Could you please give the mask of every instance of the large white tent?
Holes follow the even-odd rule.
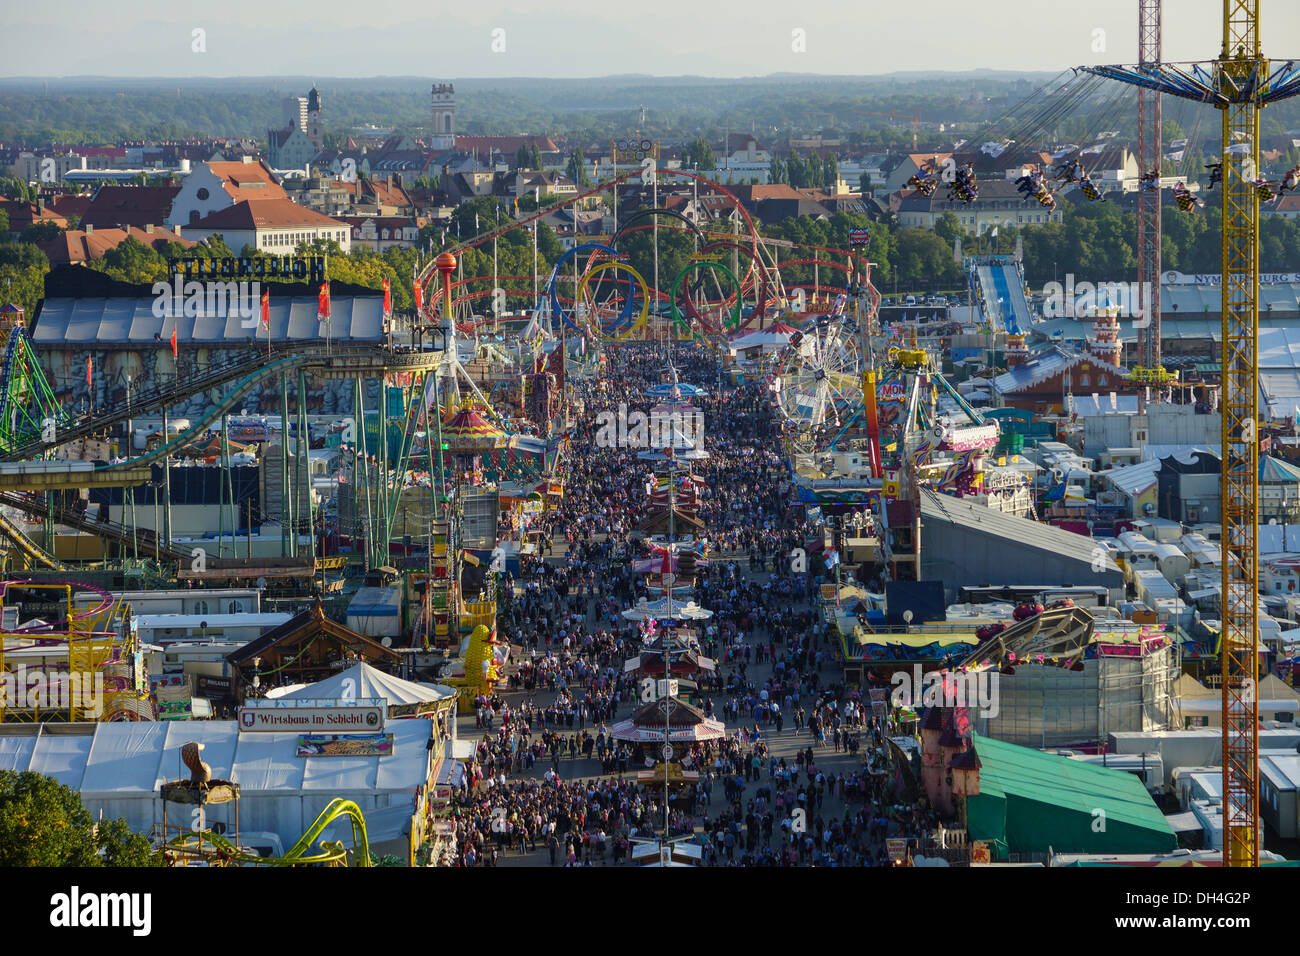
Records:
[[[235,721],[101,722],[96,724],[6,725],[0,729],[0,769],[41,772],[80,792],[83,803],[95,818],[124,818],[132,830],[147,835],[163,818],[160,784],[190,777],[180,757],[182,745],[191,740],[203,744],[202,759],[210,765],[213,778],[230,780],[240,785],[239,824],[241,833],[268,832],[276,834],[285,849],[293,844],[334,797],[353,800],[366,816],[371,846],[401,840],[414,812],[416,789],[430,782],[431,762],[442,757],[443,747],[428,748],[434,725],[427,719],[390,720],[383,731],[394,736],[391,756],[297,756],[298,732],[241,732]],[[206,825],[221,823],[233,830],[234,804],[206,807]],[[168,824],[189,826],[191,807],[169,805]],[[350,834],[333,836],[350,844]]]
[[[456,698],[456,691],[444,685],[414,682],[388,674],[364,662],[359,662],[330,677],[312,684],[302,686],[280,695],[277,699],[320,700],[383,699],[390,709],[434,704]]]

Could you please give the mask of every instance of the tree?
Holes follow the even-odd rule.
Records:
[[[37,246],[26,243],[5,242],[0,244],[0,290],[6,300],[22,308],[29,318],[34,315],[36,306],[44,294],[44,278],[49,270],[49,259]]]
[[[56,238],[65,230],[51,221],[36,222],[27,228],[20,234],[19,241],[26,243],[40,243]]]
[[[32,185],[14,177],[0,178],[0,194],[9,199],[20,202],[33,202],[36,198],[36,191]]]
[[[526,144],[521,145],[516,155],[516,167],[519,169],[529,169],[534,168],[531,164],[531,156]]]
[[[693,167],[701,171],[710,171],[716,169],[716,160],[710,144],[702,138],[696,138],[688,147],[686,157]]]
[[[806,165],[799,155],[792,152],[785,164],[786,170],[786,183],[795,188],[805,188],[808,182]]]
[[[96,826],[90,813],[85,809],[77,792],[53,779],[31,771],[20,772],[0,770],[0,866],[88,867],[103,866],[161,866],[163,861],[144,836],[130,832],[123,820],[117,819]]]
[[[871,174],[865,171],[860,174],[859,181],[860,193],[865,198],[872,195],[873,187]]]
[[[591,182],[586,170],[585,158],[581,150],[576,147],[571,151],[566,164],[566,176],[577,185],[584,186],[589,186]]]
[[[934,226],[934,233],[951,245],[959,237],[963,236],[965,231],[956,215],[950,211],[945,211]]]
[[[121,243],[106,252],[101,258],[92,261],[91,267],[121,281],[133,283],[150,283],[167,280],[167,267],[164,257],[132,236],[128,236]]]
[[[530,144],[530,150],[531,168],[535,170],[540,170],[543,166],[540,150],[535,141]]]

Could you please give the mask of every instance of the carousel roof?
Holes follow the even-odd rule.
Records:
[[[622,612],[624,619],[632,621],[639,621],[646,618],[655,619],[701,620],[713,617],[713,612],[690,601],[684,603],[680,601],[673,601],[670,611],[668,598],[662,598],[653,602],[649,602],[643,599],[634,606]]]
[[[663,698],[645,705],[635,712],[631,717],[611,726],[611,735],[616,739],[637,742],[664,741],[666,727],[668,739],[675,742],[689,742],[723,738],[726,733],[725,725],[720,721],[705,716],[702,711],[690,704],[680,700],[672,699],[672,709],[668,710],[669,698]]]
[[[505,432],[489,421],[470,405],[466,404],[453,414],[442,426],[442,436],[451,449],[480,448],[492,449],[506,447],[509,440]]]
[[[668,382],[646,388],[644,394],[650,397],[682,397],[689,398],[707,396],[707,390],[691,384],[679,382]]]
[[[432,704],[454,697],[456,691],[444,685],[409,681],[381,671],[362,661],[328,678],[281,695],[282,699],[332,700],[341,699],[373,699],[380,698],[393,706]]]
[[[671,509],[671,520],[669,507],[657,508],[638,525],[637,530],[646,535],[669,534],[670,523],[675,526],[674,530],[679,535],[705,530],[706,524],[680,504]]]
[[[662,556],[654,556],[646,558],[633,560],[632,567],[635,574],[652,574],[664,572]],[[708,566],[708,558],[697,558],[693,559],[695,570]],[[670,570],[676,572],[680,570],[680,563],[677,556],[674,552],[671,562]]]
[[[700,460],[709,458],[710,454],[702,448],[698,448],[677,431],[670,438],[670,444],[661,451],[649,450],[639,452],[637,457],[643,460],[658,461],[673,461]]]

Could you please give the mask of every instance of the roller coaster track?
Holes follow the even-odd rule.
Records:
[[[102,433],[105,429],[134,417],[163,410],[197,394],[236,381],[236,387],[220,399],[199,423],[149,454],[107,468],[146,464],[188,441],[227,410],[255,384],[265,376],[308,368],[323,368],[353,360],[383,357],[383,370],[395,372],[428,368],[431,353],[400,353],[374,347],[308,347],[289,350],[283,348],[271,353],[259,352],[241,360],[206,367],[202,372],[143,393],[131,395],[130,404],[93,417],[84,418],[55,429],[51,437],[42,436],[1,452],[0,460],[24,460],[39,457],[43,452],[79,438]]]
[[[66,568],[52,556],[28,537],[20,528],[2,514],[0,514],[0,534],[9,539],[15,548],[30,560],[46,568],[54,570],[65,570]],[[3,502],[9,505],[13,502]]]
[[[55,523],[115,542],[125,550],[133,548],[158,560],[189,563],[193,556],[194,542],[187,542],[182,545],[164,543],[149,529],[132,530],[131,526],[90,517],[87,512],[55,506],[52,513],[43,498],[18,492],[0,492],[0,506],[10,507],[38,518],[52,517]],[[66,568],[33,541],[19,528],[0,513],[0,533],[9,538],[24,555],[51,569],[62,570]],[[222,557],[206,557],[208,567],[219,570],[224,567],[239,568],[240,564],[225,565]],[[310,532],[307,519],[293,522],[293,530],[301,536]]]
[[[133,398],[130,410],[118,409],[57,431],[52,441],[35,441],[2,454],[0,458],[33,458],[48,449],[86,435],[98,433],[112,425],[148,411],[163,409],[189,396],[233,381],[236,385],[213,404],[192,426],[142,456],[96,469],[102,471],[149,465],[197,438],[262,378],[279,373],[346,363],[348,359],[374,359],[378,350],[372,348],[314,349],[256,357],[206,369],[204,373]],[[193,547],[163,544],[149,531],[132,532],[130,526],[90,518],[87,513],[55,507],[52,514],[44,498],[9,492],[0,494],[0,503],[40,518],[51,517],[57,523],[151,553],[160,560],[190,561]],[[30,560],[46,568],[61,570],[65,567],[12,522],[0,514],[0,534],[9,539],[17,550]],[[388,353],[382,355],[385,372],[429,367],[431,353]],[[209,562],[219,568],[219,558]]]
[[[344,815],[351,821],[354,862],[355,866],[369,868],[372,864],[364,815],[354,802],[340,798],[331,801],[294,845],[280,857],[264,858],[236,846],[224,837],[209,831],[204,832],[201,840],[198,834],[185,834],[167,843],[163,849],[179,856],[204,856],[213,855],[228,863],[268,866],[295,866],[346,863],[347,852],[341,841],[323,845],[314,853],[309,853],[312,846],[330,824]],[[207,846],[199,849],[204,842]]]
[[[157,541],[151,530],[139,529],[133,534],[131,527],[114,522],[102,521],[89,517],[87,513],[55,506],[52,516],[44,499],[16,492],[0,492],[0,506],[10,507],[36,517],[52,517],[56,524],[62,525],[107,539],[128,548],[135,542],[139,550],[172,561],[190,561],[193,548],[188,544],[182,547]],[[57,561],[23,534],[24,533],[0,514],[0,531],[10,538],[23,553],[48,567],[59,568]]]

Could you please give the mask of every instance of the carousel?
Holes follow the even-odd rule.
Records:
[[[479,485],[483,483],[482,456],[509,448],[510,440],[508,434],[490,421],[468,398],[442,425],[442,438],[445,448],[453,455],[455,480],[458,484]]]

